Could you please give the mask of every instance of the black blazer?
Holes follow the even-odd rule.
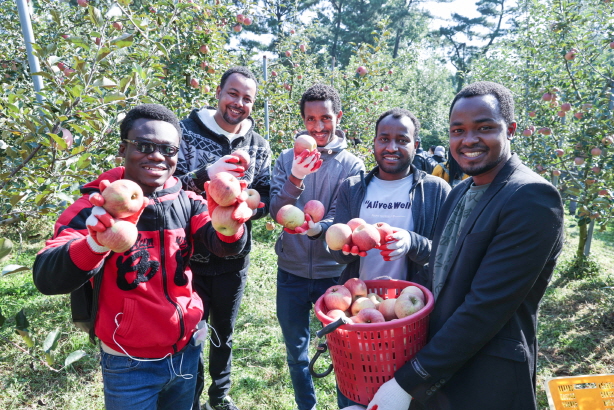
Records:
[[[536,321],[538,306],[547,286],[563,244],[563,209],[559,193],[551,184],[530,170],[514,154],[498,174],[464,225],[455,247],[449,273],[430,317],[429,341],[416,357],[396,372],[395,377],[400,385],[414,397],[410,409],[466,410],[536,410],[535,388],[537,345],[536,334]],[[441,234],[450,215],[473,181],[470,177],[453,190],[442,207],[432,246],[430,266],[434,266],[434,261]]]

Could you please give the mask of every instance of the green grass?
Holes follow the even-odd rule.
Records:
[[[98,363],[99,357],[98,348],[90,344],[86,335],[75,329],[70,321],[69,300],[67,296],[43,296],[32,285],[31,271],[0,277],[0,307],[7,321],[0,329],[0,334],[10,342],[0,338],[0,408],[5,410],[42,408],[55,410],[86,409],[103,409],[102,382]],[[610,261],[614,259],[614,234],[610,232],[596,233],[593,242],[591,259],[598,272],[584,279],[570,279],[569,270],[578,238],[572,221],[568,219],[565,249],[554,277],[543,301],[539,321],[540,352],[539,356],[538,393],[540,409],[548,409],[543,384],[547,378],[568,375],[608,373],[614,365],[614,266]],[[295,405],[285,359],[285,350],[275,314],[276,262],[273,245],[277,232],[268,232],[259,222],[254,229],[257,242],[253,251],[248,283],[236,327],[235,338],[232,397],[241,409],[294,409]],[[15,314],[23,308],[30,322],[30,329],[37,345],[31,351],[33,357],[19,350],[15,345],[25,348],[23,340],[13,332]],[[52,371],[41,363],[42,353],[40,347],[47,334],[57,328],[62,332],[54,366],[59,372]],[[315,381],[320,410],[336,409],[334,375]],[[42,246],[43,242],[29,241],[19,245],[19,238],[10,237],[20,247],[5,264],[18,264],[31,267],[35,254]],[[63,360],[69,353],[79,349],[85,350],[89,356],[62,370]],[[319,322],[312,320],[312,335],[319,327]],[[328,364],[327,360],[321,360],[321,371]]]

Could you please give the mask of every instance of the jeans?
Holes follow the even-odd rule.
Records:
[[[234,272],[213,276],[194,276],[193,287],[203,301],[205,311],[202,319],[208,319],[209,325],[213,328],[208,335],[211,339],[208,362],[209,366],[209,372],[212,382],[208,390],[209,401],[214,405],[219,404],[228,393],[230,386],[230,380],[232,356],[233,333],[236,320],[247,280],[247,269],[238,272]],[[193,410],[200,410],[200,397],[204,387],[204,359],[200,358],[198,376],[193,406]]]
[[[351,400],[342,394],[338,386],[337,387],[337,398],[338,408],[341,409],[354,405],[358,405],[362,406],[366,408],[367,406],[363,404],[358,403]]]
[[[321,295],[330,287],[337,284],[337,278],[313,279],[303,278],[278,269],[277,284],[277,315],[285,342],[289,371],[294,391],[295,400],[299,410],[312,410],[316,404],[316,396],[312,378],[308,369],[309,360],[308,349],[310,338],[310,315],[314,304]]]
[[[105,410],[189,410],[192,405],[193,394],[196,382],[197,365],[203,347],[194,345],[193,339],[186,347],[174,355],[155,361],[144,361],[152,359],[133,359],[129,357],[112,355],[101,351],[101,362],[104,390]]]

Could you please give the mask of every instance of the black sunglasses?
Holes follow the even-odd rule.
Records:
[[[134,140],[123,139],[123,141],[131,144],[135,146],[137,151],[146,154],[151,154],[157,150],[164,156],[168,157],[172,157],[176,155],[180,148],[172,145],[164,144],[158,144],[150,142],[146,142]]]

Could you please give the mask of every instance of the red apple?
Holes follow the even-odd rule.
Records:
[[[95,44],[99,46],[101,43],[101,39],[100,37],[96,37],[95,40]]]
[[[559,170],[553,170],[552,173],[554,176],[559,176],[561,175],[561,171]]]
[[[593,173],[598,174],[601,172],[601,168],[597,166],[594,166],[592,169]]]
[[[577,49],[574,48],[565,54],[564,58],[567,60],[573,60],[575,57],[577,53]]]
[[[275,224],[273,222],[269,221],[267,221],[265,225],[266,230],[267,230],[271,231],[275,229]]]
[[[206,84],[203,88],[203,92],[205,93],[209,93],[211,90],[209,86],[207,85]]]
[[[352,299],[350,291],[342,285],[336,285],[327,289],[324,294],[324,302],[328,310],[340,309],[338,310],[344,311],[348,309],[352,303]]]
[[[368,308],[375,309],[375,306],[373,302],[369,299],[361,296],[355,299],[350,308],[351,313],[355,316],[356,315],[362,310]]]
[[[386,321],[382,313],[375,308],[364,308],[358,312],[357,316],[361,324],[362,323],[382,323]]]
[[[77,0],[77,4],[81,7],[87,7],[88,5],[88,1],[86,0]]]
[[[209,46],[205,44],[206,45],[202,45],[199,47],[199,51],[204,54],[208,54],[210,51],[210,50]]]
[[[377,294],[378,293],[371,293],[367,294],[367,298],[371,300],[374,304],[377,309],[379,305],[384,299]]]
[[[293,205],[288,204],[281,207],[277,213],[276,218],[277,222],[286,228],[290,229],[294,229],[304,224],[305,220],[303,211]]]
[[[277,76],[277,72],[275,71],[271,71],[271,75],[272,77],[276,77]]]
[[[317,149],[317,144],[314,138],[307,134],[303,134],[295,138],[294,144],[294,155],[295,157],[301,154],[305,150],[312,151]]]
[[[552,99],[552,94],[551,94],[547,92],[542,95],[542,100],[545,101],[551,101]]]
[[[398,318],[397,317],[395,311],[395,309],[396,299],[386,299],[379,304],[378,309],[382,314],[387,322],[388,321]]]
[[[574,163],[577,165],[581,165],[584,164],[585,160],[585,159],[581,157],[577,157],[574,159]]]
[[[554,100],[550,102],[550,106],[551,108],[555,108],[559,106],[559,102],[553,99]]]
[[[117,253],[122,253],[128,251],[135,243],[138,237],[138,231],[134,223],[122,220],[118,220],[110,227],[103,231],[97,233],[97,240],[102,245]]]
[[[303,210],[305,214],[309,214],[314,222],[318,222],[322,220],[325,214],[325,210],[324,206],[320,201],[316,200],[309,200],[305,205]]]
[[[595,147],[590,150],[592,156],[600,156],[602,152],[601,148]]]
[[[359,218],[354,218],[347,222],[347,224],[353,232],[359,225],[366,224],[366,223],[363,219]]]
[[[327,316],[335,321],[339,319],[341,317],[346,317],[345,313],[343,310],[335,309],[331,309],[333,310],[329,310],[326,315]]]
[[[297,32],[293,29],[291,29],[290,32],[291,35],[293,35]]]
[[[252,19],[248,17],[245,17],[243,23],[244,25],[248,26],[252,24]]]
[[[236,19],[237,22],[239,23],[243,23],[244,21],[245,16],[242,14],[237,14]]]
[[[536,117],[536,112],[534,111],[530,111],[528,115],[533,118],[534,117]]]
[[[557,116],[561,117],[565,117],[566,116],[566,112],[564,111],[558,111],[557,114]]]
[[[349,278],[343,285],[350,291],[353,300],[362,297],[366,298],[368,291],[367,287],[365,282],[358,278]]]
[[[587,185],[591,185],[595,183],[596,181],[595,179],[589,178],[585,180],[585,182]]]
[[[561,106],[561,110],[566,112],[571,110],[572,107],[570,103],[563,103]]]
[[[196,78],[192,78],[190,81],[190,86],[194,88],[198,88],[199,86],[199,82]]]
[[[290,84],[286,83],[284,83],[284,87],[287,91],[291,91],[292,87]]]
[[[395,72],[391,69],[391,70],[388,71],[388,74],[391,75]]]
[[[241,32],[242,30],[242,25],[238,23],[233,26],[233,30],[236,32]]]
[[[401,291],[400,295],[409,295],[417,297],[423,301],[424,303],[425,301],[425,296],[423,292],[420,288],[416,286],[411,285],[406,287]]]
[[[287,57],[291,57],[292,56],[292,52],[291,50],[287,50],[285,53],[286,58]]]
[[[113,28],[114,28],[119,31],[123,29],[123,24],[121,22],[117,21],[112,23]]]
[[[357,246],[360,251],[367,251],[372,249],[380,245],[380,234],[376,227],[370,224],[362,224],[355,228],[352,234],[352,243]]]
[[[224,207],[232,205],[237,202],[237,198],[241,193],[242,189],[239,180],[229,173],[225,172],[220,172],[211,179],[208,191],[214,201],[219,205]]]
[[[394,229],[388,224],[383,222],[379,222],[375,224],[374,225],[380,234],[380,244],[382,244],[386,242],[386,238],[394,232]]]
[[[544,135],[551,135],[551,129],[547,127],[542,127],[538,132]]]
[[[245,202],[246,202],[249,208],[253,210],[258,208],[259,205],[261,200],[261,197],[258,191],[254,189],[247,189],[246,192],[248,196]]]
[[[110,183],[107,179],[100,182],[101,194],[105,201],[103,207],[109,214],[115,218],[124,218],[133,215],[141,209],[144,201],[145,201],[141,187],[136,183],[130,180],[125,179],[121,179]]]
[[[360,76],[364,76],[366,75],[368,71],[366,67],[362,66],[359,66],[356,71]]]
[[[574,117],[578,119],[582,119],[583,117],[583,113],[581,112],[576,112],[574,115]]]
[[[611,145],[614,141],[614,136],[607,136],[602,138],[602,143],[606,146],[607,146]]]
[[[609,196],[609,192],[607,190],[603,189],[598,192],[598,194],[601,196]]]
[[[65,142],[67,146],[67,149],[71,148],[74,141],[73,135],[72,134],[68,129],[62,128],[62,137]]]
[[[609,45],[611,49],[614,49],[614,42],[611,42]]]
[[[555,153],[558,157],[562,157],[564,154],[564,150],[562,149],[557,149],[554,151]]]
[[[325,239],[328,246],[330,250],[338,251],[342,249],[345,244],[349,244],[351,240],[352,231],[349,226],[345,224],[338,223],[329,227],[326,232]]]
[[[62,71],[63,71],[67,68],[66,67],[64,63],[60,61],[60,62],[57,63],[57,67]]]
[[[395,306],[395,313],[398,318],[403,318],[411,315],[415,313],[424,307],[424,302],[419,298],[415,296],[407,294],[408,295],[401,295],[396,299]]]
[[[239,230],[242,224],[232,218],[232,216],[235,211],[235,206],[216,206],[211,215],[211,220],[212,226],[215,230],[223,235],[228,236],[232,236],[236,234]]]
[[[533,130],[532,132],[531,130],[527,128],[528,129],[524,129],[522,133],[523,136],[531,136],[533,134]]]
[[[304,53],[306,52],[306,45],[304,44],[300,44],[299,47],[300,51]]]

